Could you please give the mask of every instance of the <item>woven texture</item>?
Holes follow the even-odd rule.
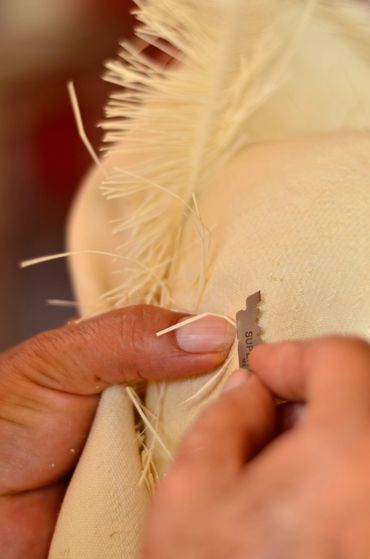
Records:
[[[202,202],[204,220],[218,225],[214,232],[213,263],[201,309],[234,316],[248,294],[260,289],[263,295],[260,321],[266,341],[313,336],[329,332],[345,332],[370,337],[370,240],[369,225],[370,203],[370,134],[333,136],[315,140],[257,146],[246,151],[227,169],[215,187],[213,196]],[[135,558],[138,548],[138,534],[143,522],[145,494],[138,486],[140,467],[131,410],[122,388],[113,388],[104,395],[94,427],[64,503],[51,554],[52,558],[66,557],[70,559]],[[195,393],[209,379],[201,379],[176,383],[167,388],[162,404],[159,432],[167,445],[174,451],[183,432],[203,404],[183,405],[184,401]],[[191,306],[192,258],[183,262],[174,278],[179,305]],[[154,450],[156,465],[161,473],[167,468],[168,458],[157,445]],[[155,386],[148,391],[147,404],[157,411],[158,390]],[[237,366],[235,350],[230,371]],[[217,387],[208,397],[213,397],[217,392]]]
[[[64,502],[51,552],[52,557],[72,559],[112,559],[126,557],[135,557],[139,546],[142,523],[146,502],[146,494],[139,486],[141,467],[136,439],[134,433],[133,413],[124,389],[116,386],[105,392],[88,441]]]
[[[265,341],[316,336],[328,332],[351,333],[370,337],[370,98],[370,42],[367,15],[359,9],[346,18],[347,1],[336,4],[339,8],[330,8],[331,2],[319,2],[320,6],[306,30],[304,38],[291,60],[289,78],[255,114],[242,131],[248,139],[240,153],[217,173],[217,177],[198,194],[198,203],[202,219],[212,232],[207,274],[198,310],[234,316],[251,293],[261,289],[263,299],[260,321]],[[139,483],[142,469],[132,407],[123,388],[115,387],[104,393],[92,430],[63,504],[49,559],[137,559],[147,500],[146,490]],[[225,378],[237,365],[237,353],[234,347],[226,372],[194,380],[149,386],[145,404],[159,416],[158,432],[171,451],[175,451],[184,431],[205,403],[216,395]],[[95,170],[82,187],[74,208],[69,229],[70,249],[75,251],[94,250],[114,252],[117,245],[125,241],[125,232],[112,236],[112,221],[136,212],[134,199],[105,199],[99,191],[103,179]],[[109,309],[109,302],[102,294],[119,286],[120,276],[113,273],[117,261],[105,256],[81,254],[70,259],[75,287],[83,316]],[[168,284],[176,307],[193,312],[195,294],[202,248],[190,219],[184,228],[179,251],[175,255]],[[104,163],[108,172],[118,166],[131,169],[133,159],[122,151],[108,157]],[[168,466],[168,459],[159,446],[153,446],[155,468],[162,474]],[[153,445],[148,435],[146,445]]]
[[[215,185],[211,197],[204,197],[200,205],[203,217],[210,227],[214,225],[211,268],[200,310],[224,314],[233,317],[244,304],[247,296],[261,290],[263,301],[260,307],[260,322],[264,340],[268,342],[317,336],[326,333],[349,333],[370,338],[370,134],[357,135],[338,135],[297,142],[255,146],[245,151],[228,167]],[[183,404],[211,379],[203,378],[168,385],[161,409],[161,438],[170,449],[176,447],[185,429],[204,403],[218,392],[217,386],[194,404]],[[182,262],[173,280],[176,286],[176,299],[182,307],[191,307],[191,292],[187,287],[192,284],[195,270],[191,263],[198,255],[192,254]],[[155,448],[155,461],[161,473],[167,469],[168,459],[159,446]],[[157,392],[154,386],[148,393],[147,406],[157,410]],[[235,347],[229,371],[238,367],[237,352]],[[193,234],[190,226],[187,232],[190,238]]]

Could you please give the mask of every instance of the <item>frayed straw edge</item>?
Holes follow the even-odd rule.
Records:
[[[156,439],[152,437],[151,443],[149,447],[145,447],[145,452],[142,475],[139,481],[139,485],[143,485],[144,482],[148,487],[148,481],[147,479],[150,473],[153,471],[158,481],[159,478],[155,463],[153,454],[155,449]],[[165,389],[165,384],[161,382],[159,389],[159,393],[157,403],[157,410],[158,412],[155,416],[155,420],[154,429],[158,430],[159,426],[159,422],[160,410],[162,406],[164,397]]]
[[[134,390],[130,387],[126,387],[126,392],[128,395],[137,412],[141,418],[147,428],[151,433],[155,439],[160,445],[167,455],[170,460],[174,459],[173,458],[172,454],[164,443],[159,435],[156,431],[147,417],[143,410],[140,402]]]

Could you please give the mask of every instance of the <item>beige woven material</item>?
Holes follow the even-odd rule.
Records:
[[[197,195],[201,218],[211,230],[211,242],[203,292],[197,302],[199,268],[194,264],[201,260],[203,248],[191,219],[186,222],[167,284],[175,307],[190,311],[213,312],[233,317],[251,293],[261,289],[263,299],[260,322],[265,341],[316,336],[328,332],[351,333],[370,337],[370,132],[370,40],[365,41],[366,13],[359,10],[346,19],[346,2],[337,14],[326,1],[311,22],[290,68],[290,79],[256,112],[246,128],[248,142]],[[142,467],[132,407],[124,387],[113,387],[104,394],[91,433],[63,504],[49,559],[135,559],[138,555],[148,493],[139,483]],[[148,386],[146,405],[160,417],[155,427],[166,446],[174,453],[185,429],[206,402],[216,395],[225,378],[237,365],[235,347],[227,370],[200,379]],[[125,231],[115,236],[111,235],[112,221],[136,211],[135,199],[104,200],[99,190],[103,177],[95,170],[83,187],[74,208],[70,229],[70,248],[74,251],[94,249],[113,253],[127,239]],[[110,308],[109,300],[102,295],[120,284],[120,276],[113,274],[118,261],[105,256],[86,254],[72,257],[72,271],[82,314],[86,316]],[[168,466],[168,456],[147,434],[146,444],[152,451],[154,466],[161,475]],[[132,168],[132,156],[118,152],[104,161],[108,174],[114,167]]]
[[[210,226],[217,224],[213,236],[212,262],[209,279],[200,310],[221,313],[232,317],[243,306],[246,296],[261,289],[263,300],[260,320],[264,341],[305,338],[333,332],[350,333],[370,337],[370,134],[357,135],[338,135],[297,142],[254,146],[245,151],[228,167],[215,185],[211,197],[205,197],[201,204],[202,217]],[[161,437],[170,449],[175,448],[189,422],[199,410],[199,399],[194,403],[182,404],[207,382],[207,378],[172,384],[167,387],[161,410]],[[173,281],[176,286],[176,299],[183,308],[190,308],[192,301],[187,286],[192,284],[194,269],[191,264],[195,254],[182,262]],[[155,461],[161,473],[167,468],[168,459],[159,446],[155,448]],[[149,408],[156,409],[157,392],[154,386],[148,393]],[[238,367],[236,347],[229,371]]]

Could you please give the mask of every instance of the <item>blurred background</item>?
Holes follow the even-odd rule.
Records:
[[[21,271],[18,263],[25,259],[64,251],[64,231],[67,214],[76,189],[91,162],[79,138],[66,87],[67,80],[74,80],[86,130],[97,151],[102,140],[96,125],[103,117],[103,107],[111,86],[101,80],[104,61],[117,53],[119,40],[131,34],[133,22],[130,12],[132,6],[129,0],[0,0],[0,264],[0,351],[38,332],[62,324],[77,312],[72,308],[55,307],[47,304],[48,299],[72,300],[66,262],[60,261],[41,265]]]

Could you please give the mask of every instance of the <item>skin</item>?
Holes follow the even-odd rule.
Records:
[[[143,559],[290,559],[366,559],[370,556],[369,528],[370,518],[370,345],[360,339],[334,338],[260,346],[251,355],[252,377],[240,370],[232,376],[222,396],[204,411],[184,439],[171,469],[159,486],[147,522]],[[174,333],[159,339],[154,333],[179,321],[183,315],[155,307],[137,306],[42,334],[0,356],[0,557],[5,559],[46,558],[61,501],[88,434],[101,392],[109,385],[147,380],[172,377],[173,371],[181,378],[210,371],[224,361],[228,353],[225,349],[203,352],[198,344],[195,354],[181,349]],[[291,402],[282,416],[273,396]]]
[[[143,559],[318,559],[369,559],[370,552],[370,345],[364,341],[348,338],[330,337],[309,341],[260,346],[251,355],[251,367],[254,373],[249,379],[244,371],[236,372],[223,395],[201,415],[183,441],[173,465],[157,491],[148,520]],[[279,435],[279,413],[273,396],[305,406],[304,413],[291,429]]]
[[[199,346],[193,354],[180,348],[175,333],[157,338],[154,333],[177,323],[185,315],[145,305],[126,308],[78,324],[72,323],[62,328],[44,333],[0,355],[0,559],[46,559],[57,516],[68,482],[84,446],[102,391],[113,384],[134,383],[144,380],[174,379],[187,377],[208,372],[224,362],[230,347],[217,347],[212,351],[202,352]]]

